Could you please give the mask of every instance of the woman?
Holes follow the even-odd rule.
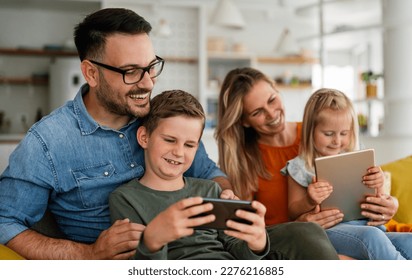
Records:
[[[287,162],[298,155],[301,135],[301,123],[291,122],[286,122],[283,103],[273,81],[256,69],[246,67],[232,70],[227,75],[224,80],[219,97],[218,123],[215,136],[218,143],[220,168],[227,174],[232,183],[236,195],[243,199],[249,199],[253,198],[263,203],[267,209],[265,221],[267,225],[273,225],[289,221],[288,210],[288,190],[287,179],[280,172]],[[369,220],[368,225],[382,225],[389,221],[397,211],[398,203],[396,198],[389,196],[382,197],[371,197],[369,201],[362,203],[363,215]],[[312,211],[302,214],[295,220],[315,222],[326,229],[331,227],[342,221],[343,214],[338,209],[324,210],[317,207]]]

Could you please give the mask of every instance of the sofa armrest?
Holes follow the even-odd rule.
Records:
[[[0,260],[23,260],[25,259],[14,251],[7,247],[7,246],[0,244]]]

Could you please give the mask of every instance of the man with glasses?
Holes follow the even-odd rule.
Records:
[[[141,118],[147,115],[150,109],[149,102],[153,87],[164,66],[164,60],[155,54],[149,35],[151,28],[149,23],[134,12],[124,9],[104,9],[86,17],[75,29],[74,36],[81,63],[81,69],[87,83],[81,87],[75,98],[34,125],[10,157],[9,165],[0,178],[0,241],[23,256],[30,259],[126,259],[133,255],[144,227],[125,220],[117,222],[111,226],[108,205],[109,194],[118,186],[143,175],[144,169],[144,158],[143,151],[136,141],[136,134]],[[208,157],[202,145],[187,176],[213,179],[219,182],[223,188],[230,186],[224,175]],[[59,229],[63,232],[65,239],[50,238],[35,231],[30,228],[42,218],[46,210],[51,212],[56,219]],[[226,198],[234,195],[229,189],[225,194]]]

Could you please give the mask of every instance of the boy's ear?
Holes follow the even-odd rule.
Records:
[[[137,140],[139,144],[142,148],[147,148],[148,138],[148,136],[146,127],[142,126],[140,126],[137,131]]]

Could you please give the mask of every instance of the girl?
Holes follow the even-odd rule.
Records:
[[[303,119],[301,140],[299,156],[288,162],[286,168],[282,170],[288,177],[288,207],[290,219],[295,219],[301,215],[310,211],[319,212],[321,203],[332,193],[333,187],[327,182],[316,182],[314,175],[314,160],[318,157],[334,155],[355,150],[359,148],[357,136],[358,132],[357,118],[350,100],[341,92],[337,90],[324,88],[317,91],[310,97],[306,105]],[[408,255],[403,256],[399,250],[394,246],[386,234],[384,227],[368,226],[368,220],[364,219],[341,223],[326,230],[332,243],[339,254],[343,254],[356,259],[404,259]],[[367,187],[376,189],[377,196],[391,198],[383,193],[384,176],[379,166],[373,166],[368,169],[363,179],[364,183]],[[375,212],[373,220],[386,219],[383,215]]]

